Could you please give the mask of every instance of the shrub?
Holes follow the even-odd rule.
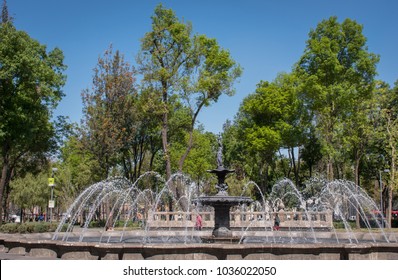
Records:
[[[24,225],[26,229],[26,233],[30,233],[34,232],[34,227],[36,223],[32,222],[28,222],[23,224]]]
[[[22,233],[27,233],[28,231],[28,227],[26,223],[23,223],[19,225],[17,229],[19,233],[24,234]]]
[[[96,221],[91,221],[89,225],[89,228],[100,228],[105,226],[105,221],[103,220],[100,220]]]
[[[6,223],[8,224],[4,224],[0,227],[0,231],[6,233],[17,233],[18,231],[19,224],[17,223]]]
[[[47,223],[41,222],[37,223],[36,222],[34,228],[33,232],[38,233],[47,232],[49,227]]]
[[[48,231],[51,232],[55,232],[59,224],[57,223],[50,223],[49,226]]]
[[[126,227],[131,228],[140,228],[141,226],[140,227],[140,222],[134,222],[130,220],[129,220],[126,225]],[[115,223],[115,227],[124,227],[125,225],[125,221],[120,220]]]
[[[344,225],[343,221],[334,221],[333,223],[333,227],[336,229],[345,229],[345,225]],[[352,229],[355,229],[356,227],[356,222],[354,221],[347,221],[347,222]]]
[[[9,233],[38,233],[49,232],[53,232],[57,229],[58,225],[57,223],[39,222],[28,222],[26,223],[11,223],[3,224],[0,228],[0,232]],[[64,225],[63,230],[66,231],[67,225]]]

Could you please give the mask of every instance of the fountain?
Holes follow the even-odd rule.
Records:
[[[222,153],[222,145],[220,136],[218,140],[219,148],[217,154],[217,168],[212,170],[208,170],[209,173],[213,173],[217,176],[218,182],[216,186],[218,193],[213,196],[201,196],[194,201],[199,205],[208,205],[213,207],[214,209],[215,222],[211,237],[201,238],[206,242],[238,242],[242,239],[238,237],[233,237],[230,227],[230,207],[244,204],[248,205],[253,202],[252,198],[240,196],[241,197],[233,196],[229,196],[227,191],[229,187],[225,181],[226,174],[233,173],[236,171],[227,169],[223,166]]]
[[[25,235],[19,238],[9,235],[0,235],[0,244],[10,252],[21,252],[25,254],[67,259],[398,259],[397,233],[383,228],[386,222],[373,200],[358,186],[351,182],[342,180],[328,181],[310,179],[306,189],[300,191],[289,179],[282,179],[274,185],[271,193],[266,197],[254,181],[243,185],[241,196],[230,196],[225,178],[234,171],[224,167],[222,159],[222,146],[219,138],[219,146],[217,156],[217,168],[207,171],[217,176],[217,194],[211,196],[198,195],[199,186],[182,173],[173,174],[168,181],[156,172],[148,172],[144,174],[133,183],[123,178],[112,178],[97,183],[85,189],[70,206],[59,225],[57,230],[54,234]],[[180,202],[169,188],[173,181],[186,188],[180,199],[186,200],[187,209],[179,207]],[[256,188],[261,197],[260,201],[254,201],[243,194],[249,187]],[[358,214],[363,228],[359,230],[352,230],[352,218]],[[195,230],[195,219],[196,215],[203,215],[203,231]],[[273,225],[274,217],[279,214],[281,230],[274,230]],[[102,228],[91,228],[92,223],[103,221]],[[333,224],[337,219],[343,229],[336,229]],[[167,209],[169,203],[173,203],[173,210]]]

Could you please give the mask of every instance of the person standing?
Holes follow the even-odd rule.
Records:
[[[197,214],[196,219],[196,221],[195,226],[196,230],[202,230],[202,218],[200,214]]]
[[[278,215],[278,212],[275,216],[274,223],[273,231],[274,230],[278,231],[280,228],[280,219]]]

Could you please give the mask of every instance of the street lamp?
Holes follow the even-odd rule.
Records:
[[[55,205],[54,200],[54,196],[55,178],[55,173],[56,173],[58,169],[56,168],[52,168],[52,174],[51,178],[48,179],[48,183],[49,187],[51,187],[50,199],[48,207],[49,207],[49,217],[51,223],[52,221],[52,209],[53,209]]]

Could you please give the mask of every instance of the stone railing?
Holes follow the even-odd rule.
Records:
[[[230,213],[230,224],[231,228],[237,227],[264,228],[269,228],[273,227],[275,215],[278,214],[280,221],[280,226],[283,228],[332,228],[333,226],[332,212],[287,212],[283,211],[275,212],[245,212],[238,210]],[[202,215],[202,226],[212,228],[214,227],[214,212],[171,212],[161,211],[157,212],[149,211],[148,214],[147,225],[151,228],[190,228],[195,226],[195,221],[198,214]]]

